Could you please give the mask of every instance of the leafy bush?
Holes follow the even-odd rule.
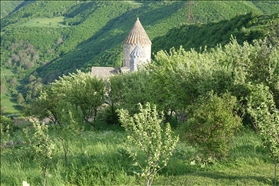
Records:
[[[116,111],[118,109],[113,106],[103,106],[98,112],[97,118],[97,122],[100,122],[101,126],[104,122],[105,123],[109,125],[120,125],[119,118]]]
[[[138,110],[137,106],[136,108],[137,103],[145,104],[143,103],[148,102],[154,101],[153,100],[153,96],[151,95],[154,89],[155,88],[150,86],[152,86],[152,76],[147,72],[143,70],[139,70],[139,71],[131,73],[127,73],[116,75],[110,78],[110,80],[109,95],[108,95],[111,108],[112,107],[116,107],[126,109],[132,114],[136,113]]]
[[[276,108],[273,96],[269,91],[269,87],[262,85],[264,84],[254,85],[254,90],[251,94],[249,98],[248,107],[248,111],[251,115],[258,128],[263,141],[264,145],[269,151],[274,162],[274,185],[276,185],[276,165],[279,160],[279,112]]]
[[[14,131],[18,129],[19,128],[15,126],[13,121],[10,119],[4,116],[1,116],[0,124],[1,126],[1,130],[4,132],[9,132]]]
[[[206,96],[202,96],[198,99],[196,103],[188,107],[189,113],[189,118],[181,127],[183,131],[184,135],[184,139],[191,144],[197,145],[200,149],[205,158],[219,159],[228,155],[229,143],[234,134],[240,125],[241,121],[239,117],[235,115],[233,110],[236,105],[236,98],[227,93],[226,93],[221,96],[212,93],[214,92],[209,92]]]
[[[137,173],[146,179],[146,185],[149,186],[151,185],[156,175],[162,168],[166,167],[172,153],[178,141],[178,136],[173,136],[169,123],[166,124],[165,129],[162,128],[163,115],[158,113],[155,105],[151,107],[150,103],[146,103],[145,108],[139,103],[139,113],[131,117],[127,110],[119,109],[119,115],[121,124],[125,129],[128,134],[128,140],[134,145],[140,148],[144,154],[145,160],[144,164],[140,162],[139,157],[136,152],[131,152],[131,147],[129,150],[132,154],[132,156],[136,162],[135,166],[136,164],[141,169],[141,173]]]
[[[27,128],[23,129],[24,131],[26,141],[30,148],[31,153],[34,155],[35,160],[38,164],[41,171],[43,177],[43,181],[42,185],[44,186],[46,185],[47,177],[47,171],[49,168],[52,162],[52,158],[55,147],[54,142],[49,135],[48,128],[48,126],[44,124],[40,124],[37,120],[32,122],[33,125],[30,131]]]

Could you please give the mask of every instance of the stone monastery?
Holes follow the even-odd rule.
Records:
[[[94,76],[95,76],[106,79],[115,74],[130,71],[130,72],[137,71],[138,67],[142,64],[147,63],[151,61],[151,45],[152,43],[144,29],[138,17],[137,19],[125,40],[124,39],[123,54],[123,66],[119,69],[120,68],[110,67],[92,67],[91,73],[93,77]]]

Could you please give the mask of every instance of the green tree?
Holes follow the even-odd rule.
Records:
[[[32,99],[32,94],[31,90],[28,90],[26,93],[25,101],[26,100],[28,102],[30,102]]]
[[[79,125],[78,125],[80,121],[77,120],[78,117],[73,116],[72,112],[70,111],[69,110],[67,114],[60,113],[62,114],[61,119],[61,121],[62,125],[56,125],[55,127],[55,131],[61,143],[63,152],[64,154],[64,165],[67,166],[68,164],[68,155],[70,152],[70,147],[69,143],[70,139],[76,138],[80,136],[77,136],[82,129],[81,129]]]
[[[1,145],[6,145],[6,143],[10,141],[11,137],[11,133],[12,133],[15,127],[15,126],[12,120],[11,119],[1,115],[0,118],[0,130],[1,140],[0,138]],[[2,153],[3,149],[1,152]]]
[[[82,114],[82,118],[86,123],[90,123],[93,127],[95,125],[91,121],[91,119],[96,120],[97,112],[99,107],[104,103],[105,93],[105,81],[101,79],[95,78],[97,77],[92,77],[90,73],[84,73],[78,70],[77,73],[70,73],[67,77],[65,75],[51,84],[51,88],[55,93],[59,97],[60,101],[69,103],[75,106],[76,108],[81,110]]]
[[[14,77],[10,79],[10,84],[14,87],[18,84],[17,79]]]
[[[33,153],[35,157],[35,159],[38,164],[40,168],[42,173],[43,181],[42,185],[45,186],[46,184],[47,178],[46,173],[47,175],[47,170],[50,166],[52,162],[51,161],[53,153],[55,146],[53,142],[48,133],[48,126],[44,124],[41,124],[37,121],[33,121],[33,126],[32,130],[28,130],[27,128],[23,129],[25,134],[25,138],[28,144],[30,145],[31,149],[30,149],[32,154]]]
[[[270,89],[276,98],[276,105],[279,105],[278,101],[279,89],[279,65],[278,61],[279,55],[279,47],[278,43],[270,42],[271,38],[267,38],[256,40],[254,40],[252,44],[245,42],[241,45],[240,45],[235,38],[231,38],[231,42],[227,45],[226,45],[224,50],[219,52],[223,57],[222,61],[223,65],[232,70],[232,76],[234,83],[233,94],[238,97],[238,99],[244,98],[249,95],[249,91],[243,91],[243,89],[249,89],[249,82],[253,84],[258,84],[262,83],[270,88]]]
[[[145,178],[147,186],[151,185],[156,175],[160,170],[166,166],[173,151],[178,141],[178,136],[174,137],[171,130],[169,123],[165,124],[162,121],[163,117],[163,113],[161,114],[158,113],[155,105],[151,106],[150,103],[146,103],[145,108],[139,103],[139,113],[132,116],[130,116],[127,110],[122,109],[118,110],[121,124],[125,129],[128,135],[128,140],[133,146],[136,145],[144,153],[145,157],[145,164],[141,163],[138,157],[137,152],[131,152],[131,149],[128,150],[132,153],[132,156],[136,162],[136,165],[140,167],[142,171],[139,175]],[[166,126],[163,128],[164,124]]]
[[[4,107],[1,103],[1,115],[4,115],[5,111],[6,113],[7,108],[5,105]]]
[[[151,87],[152,85],[152,81],[151,76],[147,71],[143,70],[139,70],[139,71],[131,73],[127,73],[116,75],[110,78],[108,101],[109,105],[113,107],[127,109],[130,113],[134,113],[137,109],[135,105],[138,103],[144,104],[146,102],[151,102],[153,99],[152,94],[153,88]]]
[[[61,124],[60,121],[60,111],[61,111],[59,107],[60,99],[58,95],[52,90],[50,85],[46,86],[45,86],[40,89],[38,98],[34,99],[25,109],[25,112],[30,115],[34,115],[42,119],[46,117],[50,119],[53,123],[57,123]]]
[[[1,85],[0,90],[1,95],[2,94],[5,94],[7,91],[6,83],[1,83],[0,87]]]
[[[35,76],[31,74],[28,79],[29,83],[31,83],[31,82],[36,80],[36,77]]]
[[[0,118],[1,131],[5,133],[5,132],[9,132],[14,130],[15,126],[12,120],[11,119],[1,115]]]
[[[55,131],[61,144],[64,155],[64,165],[67,166],[68,162],[68,155],[70,151],[68,142],[70,138],[76,135],[80,131],[79,124],[83,122],[83,116],[79,109],[74,105],[62,99],[50,84],[49,86],[45,86],[40,90],[39,97],[34,100],[25,110],[29,112],[28,114],[35,115],[41,119],[48,117],[53,123],[57,123],[60,125],[55,125]]]
[[[20,93],[18,93],[17,98],[17,103],[20,104],[24,103],[25,101],[25,100],[22,94]]]
[[[254,86],[250,96],[248,100],[248,111],[251,115],[254,121],[257,125],[265,147],[269,150],[274,163],[274,183],[276,186],[276,167],[279,160],[279,112],[276,108],[273,96],[269,91],[270,91],[268,87],[261,84],[259,84]]]
[[[88,73],[84,73],[80,71],[76,73],[72,73],[67,76],[65,75],[58,80],[52,83],[47,86],[43,87],[39,94],[38,98],[36,98],[26,110],[31,110],[31,114],[37,115],[41,118],[48,117],[55,123],[57,122],[61,124],[67,120],[63,115],[70,116],[67,114],[71,113],[75,117],[79,117],[76,120],[94,125],[91,120],[96,120],[97,112],[99,107],[104,103],[105,91],[105,81],[92,76]]]
[[[188,107],[189,110],[188,115],[189,119],[182,125],[181,130],[183,133],[183,138],[189,143],[197,146],[205,157],[205,162],[208,159],[214,160],[219,159],[228,155],[229,143],[235,133],[240,126],[242,120],[234,113],[234,109],[236,105],[236,98],[227,93],[222,95],[223,96],[218,96],[211,91],[205,96],[200,96],[196,103],[193,104]]]
[[[56,43],[57,45],[61,45],[59,44],[63,43],[63,38],[61,37],[59,37]]]
[[[229,91],[233,85],[233,80],[231,76],[231,68],[226,67],[220,62],[225,56],[220,48],[218,50],[206,51],[199,53],[194,50],[186,51],[181,47],[178,49],[170,49],[169,53],[162,51],[158,52],[155,57],[154,62],[148,66],[148,69],[152,75],[153,88],[154,102],[161,107],[161,109],[165,111],[165,115],[172,112],[185,114],[186,107],[194,103],[199,95],[203,95],[212,90],[219,94],[225,93],[228,89]]]

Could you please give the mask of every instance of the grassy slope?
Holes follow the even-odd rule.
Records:
[[[123,141],[125,141],[125,132],[113,129],[108,131],[83,132],[80,137],[75,136],[70,139],[70,146],[69,163],[68,167],[63,167],[63,153],[61,145],[59,141],[55,141],[56,147],[52,161],[53,162],[47,174],[48,185],[138,185],[144,183],[132,173],[138,169],[132,165],[133,163],[126,153]],[[159,172],[158,176],[155,180],[154,185],[239,185],[272,185],[273,168],[271,159],[268,157],[267,152],[262,146],[259,136],[251,132],[246,132],[234,139],[231,145],[230,154],[228,158],[218,163],[202,166],[198,164],[194,165],[190,164],[191,158],[193,158],[195,153],[195,149],[182,143],[179,143],[167,167]],[[27,148],[25,149],[3,149],[1,159],[1,185],[20,185],[24,180],[33,185],[40,185],[42,180],[40,171]],[[13,138],[15,141],[20,139],[20,135],[16,134]]]
[[[57,28],[61,27],[65,27],[65,25],[61,23],[65,22],[64,21],[64,17],[62,16],[58,17],[50,18],[35,18],[31,19],[28,21],[20,25],[19,27],[53,27]]]
[[[19,5],[24,1],[1,1],[1,18],[5,17],[6,16],[11,12]]]
[[[257,8],[261,9],[262,13],[265,14],[272,14],[276,12],[278,12],[278,6],[279,2],[274,0],[272,1],[267,2],[265,1],[253,1],[253,3]]]
[[[188,33],[186,38],[181,39],[181,34],[188,26],[185,25],[187,12],[187,3],[179,1],[173,2],[167,2],[137,3],[129,1],[127,2],[91,2],[77,3],[72,1],[64,2],[47,2],[40,1],[36,2],[32,2],[6,17],[1,19],[2,27],[6,27],[1,30],[1,50],[3,55],[1,55],[1,62],[5,63],[12,53],[9,47],[11,41],[17,42],[20,40],[29,41],[40,54],[40,59],[33,69],[22,73],[12,74],[18,77],[20,81],[24,76],[28,77],[35,69],[37,76],[42,76],[45,82],[53,80],[62,74],[75,71],[77,69],[90,70],[91,66],[120,66],[122,63],[122,43],[135,21],[135,17],[139,17],[146,31],[153,42],[153,52],[163,49],[167,50],[173,46],[183,45],[189,48],[207,45],[207,46],[214,47],[216,43],[226,43],[229,39],[231,33],[237,34],[242,31],[231,22],[225,30],[221,26],[231,21],[217,22],[225,19],[227,20],[237,15],[241,15],[251,11],[258,14],[267,13],[273,13],[279,10],[279,2],[269,2],[255,3],[243,1],[239,2],[229,1],[225,2],[205,1],[196,1],[193,7],[196,25],[189,26],[191,32],[192,33]],[[223,36],[210,41],[210,35],[209,30],[214,31],[215,28]],[[55,43],[61,36],[63,39],[63,43],[59,45]],[[241,27],[246,27],[246,22],[238,26]],[[232,20],[232,22],[242,18],[238,17]],[[260,36],[256,34],[249,39]],[[193,38],[191,43],[187,37]],[[49,49],[53,51],[51,54],[48,53]],[[175,34],[171,35],[171,31],[180,35]],[[203,42],[197,42],[199,40]]]
[[[4,106],[5,112],[7,114],[11,114],[18,113],[18,104],[14,101],[16,100],[12,100],[13,98],[7,95],[5,95],[1,94],[1,105]]]

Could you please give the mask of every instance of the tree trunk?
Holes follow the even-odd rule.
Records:
[[[68,163],[67,158],[68,148],[66,146],[68,145],[64,143],[68,143],[63,140],[65,139],[62,139],[62,144],[64,152],[64,162],[66,167]]]
[[[46,186],[46,168],[44,168],[43,173],[43,186]]]
[[[276,184],[277,180],[276,169],[277,164],[276,159],[276,157],[274,157],[274,185],[276,186],[277,182]]]

